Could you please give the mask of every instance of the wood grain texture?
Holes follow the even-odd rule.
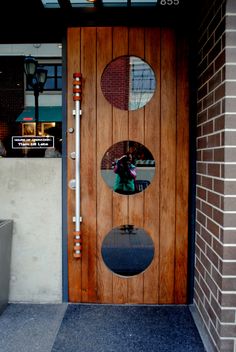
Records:
[[[160,196],[160,271],[159,278],[160,282],[159,289],[159,295],[160,303],[174,303],[174,283],[175,261],[175,227],[176,185],[176,51],[175,34],[173,30],[167,29],[161,31],[161,83],[161,146]]]
[[[81,301],[81,261],[73,257],[73,231],[76,229],[72,219],[75,214],[75,192],[68,187],[67,190],[67,202],[68,242],[68,296],[70,302],[76,302]],[[72,95],[73,85],[73,73],[77,72],[81,72],[80,61],[80,38],[81,32],[80,28],[72,28],[68,29],[67,38],[67,64],[68,68],[67,77],[67,127],[74,127],[74,117],[72,113],[74,106]],[[75,178],[75,161],[70,158],[70,153],[75,151],[75,141],[74,134],[69,134],[67,140],[67,186],[70,180]]]
[[[100,84],[101,78],[104,68],[112,59],[112,28],[98,28],[97,31],[97,219],[98,217],[97,226],[97,254],[98,288],[98,301],[106,303],[112,303],[112,293],[113,289],[112,280],[112,273],[105,265],[101,255],[102,243],[105,237],[112,228],[112,192],[102,178],[101,173],[101,161],[105,153],[112,144],[112,106],[105,98],[101,90],[101,86]],[[108,40],[103,40],[105,36]]]
[[[81,70],[83,77],[83,91],[81,127],[81,212],[83,219],[81,228],[83,240],[82,273],[82,302],[92,302],[97,301],[96,295],[97,285],[97,269],[96,256],[97,226],[96,201],[96,182],[97,172],[96,167],[97,163],[96,140],[96,52],[96,28],[81,28]]]
[[[177,39],[177,120],[177,163],[176,186],[176,244],[175,267],[175,304],[182,304],[187,302],[188,267],[188,215],[189,173],[189,90],[189,73],[188,69],[189,65],[188,60],[188,43],[181,33],[179,33]]]
[[[74,260],[71,232],[75,228],[71,220],[74,212],[74,191],[68,190],[68,250],[69,298],[70,302],[93,302],[122,304],[129,303],[163,304],[186,303],[187,291],[188,229],[188,151],[189,139],[187,126],[189,118],[187,45],[183,37],[177,37],[174,30],[166,28],[133,28],[123,27],[91,28],[69,28],[67,44],[68,87],[67,91],[68,107],[67,115],[68,127],[73,126],[74,121],[70,111],[73,110],[71,77],[75,71],[82,71],[83,85],[81,129],[81,210],[83,218],[81,229],[83,241],[83,254],[81,260]],[[101,90],[100,81],[104,68],[113,59],[128,54],[137,56],[147,61],[154,70],[157,82],[155,94],[146,106],[135,111],[124,111],[114,107],[105,99]],[[100,166],[103,155],[112,144],[126,140],[133,140],[145,145],[154,156],[156,165],[155,175],[150,186],[143,192],[130,196],[126,196],[115,193],[107,186],[101,176]],[[111,273],[104,263],[101,254],[102,241],[111,229],[125,224],[132,224],[145,230],[152,238],[155,248],[154,260],[145,272],[133,277],[125,278]],[[74,177],[74,161],[68,157],[68,180]],[[74,147],[74,135],[69,135],[67,140],[68,156]]]
[[[129,139],[144,144],[144,109],[142,108],[137,110],[129,111]],[[134,195],[129,196],[129,224],[132,224],[140,228],[143,228],[144,218],[143,220],[144,196],[143,192]],[[141,28],[129,28],[129,55],[136,56],[141,58],[144,57],[145,47],[144,49],[145,43],[144,30]],[[144,295],[144,277],[142,273],[130,278],[128,282],[128,303],[143,303]]]
[[[145,110],[145,119],[144,123],[145,139],[145,145],[151,152],[155,160],[155,175],[151,184],[144,193],[144,227],[153,240],[155,250],[154,259],[147,271],[144,274],[144,303],[151,303],[153,304],[159,302],[159,247],[160,225],[160,160],[161,156],[160,151],[160,112],[161,108],[160,99],[161,95],[160,84],[160,29],[149,28],[145,30],[145,60],[150,63],[156,77],[156,90],[149,104],[146,105]]]
[[[128,112],[123,110],[118,109],[114,107],[113,110],[113,144],[121,141],[128,140],[128,131],[129,125],[128,126],[129,119]],[[128,223],[128,198],[122,195],[116,194],[118,193],[113,193],[113,227],[117,227]],[[128,28],[122,27],[113,28],[113,59],[124,55],[128,55]],[[128,282],[127,278],[123,278],[113,274],[113,303],[127,303],[128,297]]]

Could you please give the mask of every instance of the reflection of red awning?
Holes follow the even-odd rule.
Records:
[[[43,107],[39,107],[39,122],[61,122],[62,120],[62,107],[60,106],[41,106]],[[34,119],[35,113],[35,108],[33,107],[26,107],[18,117],[17,116],[16,122],[35,122],[35,117]]]
[[[33,121],[35,119],[32,117],[24,117],[23,120],[26,121]]]

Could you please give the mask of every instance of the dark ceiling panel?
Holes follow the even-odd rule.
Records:
[[[72,8],[69,0],[58,0],[62,8],[45,8],[40,0],[13,0],[0,2],[0,43],[22,43],[43,42],[48,43],[61,41],[66,32],[66,27],[71,26],[117,26],[121,25],[134,26],[158,26],[167,25],[182,26],[186,31],[194,22],[190,10],[189,0],[181,0],[180,6],[152,6],[148,7],[136,6],[116,7],[108,6],[110,7],[101,6],[101,2],[98,1],[96,6],[85,8]]]
[[[58,0],[59,5],[61,9],[69,9],[71,8],[71,4],[69,0]]]

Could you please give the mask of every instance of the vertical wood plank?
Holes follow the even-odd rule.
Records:
[[[156,89],[154,95],[149,103],[145,106],[145,145],[151,152],[155,160],[155,174],[150,186],[144,191],[144,227],[150,235],[153,241],[155,248],[155,252],[153,262],[144,274],[144,303],[148,303],[153,304],[158,303],[159,277],[159,252],[160,218],[159,214],[160,178],[160,109],[161,105],[160,80],[160,29],[149,28],[145,30],[145,60],[151,65],[156,77]]]
[[[128,112],[113,107],[113,144],[124,140],[128,140]],[[120,195],[116,193],[113,193],[113,228],[128,223],[128,200],[126,196]],[[114,27],[113,30],[113,59],[120,56],[128,54],[128,29],[124,27]],[[127,303],[128,282],[126,278],[118,277],[117,275],[113,275],[113,303]]]
[[[176,190],[176,62],[175,35],[173,30],[169,29],[161,30],[161,46],[162,50],[161,55],[161,181],[161,185],[160,190],[161,194],[160,203],[160,284],[159,288],[160,298],[160,303],[174,303],[174,283],[175,261],[175,208],[176,202],[175,198]]]
[[[107,233],[112,229],[112,192],[102,179],[101,172],[101,161],[105,152],[112,144],[112,106],[105,98],[101,90],[101,78],[103,71],[106,66],[112,59],[112,28],[98,28],[97,31],[97,252],[98,288],[98,301],[105,303],[112,303],[112,274],[104,264],[101,254],[102,242]]]
[[[82,302],[93,302],[97,300],[96,293],[97,288],[96,251],[96,241],[97,237],[96,230],[96,189],[97,163],[96,159],[97,155],[96,146],[96,28],[81,28],[81,69],[83,80],[83,85],[82,108],[83,113],[81,119],[81,200],[81,211],[83,220],[81,229],[83,245],[82,266]]]
[[[117,108],[113,107],[113,143],[115,143],[119,142],[128,138],[128,111],[121,110]],[[113,27],[113,59],[120,57],[118,56],[128,55],[128,29],[125,27]]]
[[[144,142],[144,108],[140,108],[142,109],[130,110],[129,113],[129,139],[131,139],[143,144]],[[136,56],[141,58],[139,59],[144,59],[145,52],[144,51],[144,29],[142,28],[130,28],[129,31],[129,55],[132,56]]]
[[[143,228],[143,201],[144,197],[143,192],[139,193],[131,196],[129,196],[129,218],[128,223],[133,225],[136,227]],[[143,303],[144,297],[144,275],[145,274],[141,273],[140,274],[129,278],[128,283],[128,303],[134,303],[138,304],[139,303]]]
[[[134,111],[129,111],[129,140],[134,140],[142,144],[144,143],[144,108],[133,110]],[[136,228],[137,227],[143,228],[143,218],[144,196],[143,192],[134,195],[129,196],[129,224],[133,224]],[[129,55],[134,56],[140,57],[142,60],[144,57],[144,28],[129,28]],[[128,283],[128,303],[143,303],[143,274],[139,274],[139,275],[129,278]]]
[[[68,187],[67,198],[68,236],[68,296],[70,302],[76,302],[81,301],[81,260],[75,259],[73,257],[73,232],[75,229],[75,225],[72,220],[75,213],[75,192]],[[68,71],[67,78],[67,127],[74,127],[74,118],[71,111],[74,109],[74,104],[72,96],[73,86],[73,72],[80,72],[80,28],[69,28],[67,34],[67,67]],[[70,153],[75,150],[75,141],[74,134],[69,134],[67,140],[67,185],[75,176],[75,161],[70,158]]]
[[[179,34],[177,46],[178,50],[177,51],[177,164],[176,187],[176,244],[175,267],[175,304],[187,304],[187,282],[188,242],[188,214],[189,164],[189,103],[188,66],[188,44],[186,39],[182,35],[184,34]]]

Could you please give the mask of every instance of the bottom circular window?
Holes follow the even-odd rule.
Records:
[[[152,239],[145,230],[141,228],[137,228],[133,225],[124,225],[112,229],[105,237],[102,244],[102,257],[106,265],[113,273],[127,277],[137,275],[141,273],[148,268],[152,261],[154,256],[154,245]]]

